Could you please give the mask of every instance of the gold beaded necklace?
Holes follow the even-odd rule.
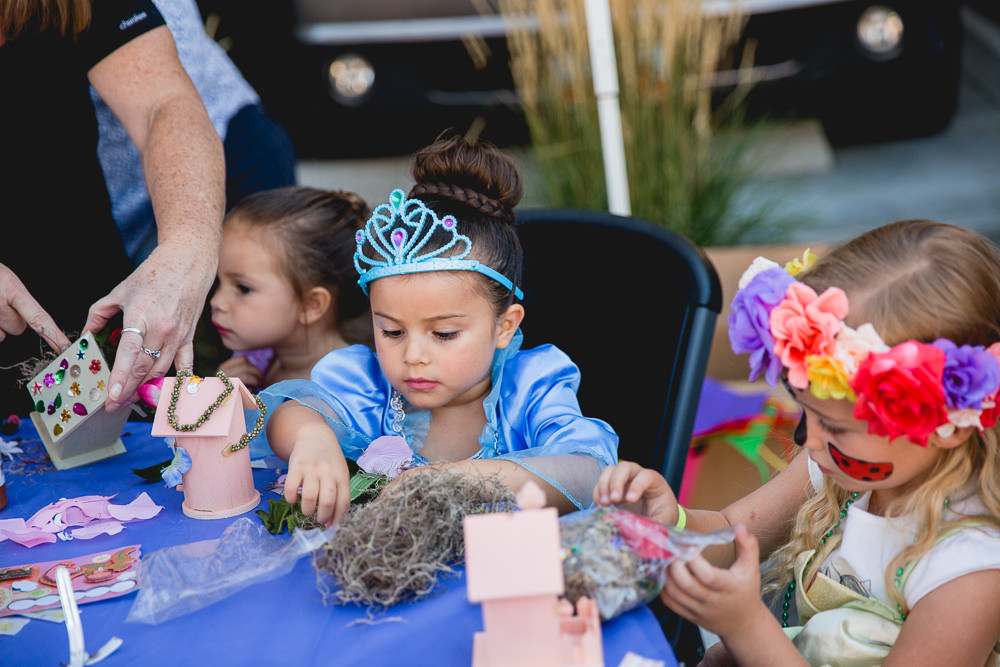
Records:
[[[180,393],[181,380],[192,376],[191,371],[179,370],[175,380],[167,413],[168,424],[177,431],[186,432],[194,431],[202,426],[222,403],[233,392],[234,386],[224,371],[219,371],[215,374],[226,386],[220,394],[193,423],[181,424],[177,421],[176,409]],[[227,444],[223,452],[223,456],[228,456],[246,447],[250,441],[261,432],[267,410],[265,405],[259,396],[254,396],[259,412],[254,429],[243,435],[237,443]]]

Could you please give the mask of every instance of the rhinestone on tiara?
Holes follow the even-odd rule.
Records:
[[[513,292],[516,298],[523,299],[523,293],[506,276],[476,260],[466,259],[472,248],[470,239],[458,232],[456,219],[451,214],[440,218],[419,199],[407,199],[401,189],[391,191],[388,203],[377,205],[363,229],[356,232],[357,248],[354,257],[354,263],[360,277],[358,283],[366,295],[368,291],[367,284],[376,279],[388,276],[435,271],[474,271],[491,278]],[[421,252],[438,227],[450,233],[451,237],[448,243],[434,250]],[[362,252],[366,242],[380,259],[367,256]],[[441,255],[457,246],[462,247],[457,253],[442,257]],[[402,225],[396,225],[397,218]]]

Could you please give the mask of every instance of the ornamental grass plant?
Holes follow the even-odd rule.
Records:
[[[700,246],[736,245],[766,238],[770,242],[781,241],[782,229],[792,224],[772,216],[767,201],[751,206],[739,205],[741,194],[753,175],[747,158],[760,132],[760,123],[745,123],[742,102],[750,87],[747,70],[733,53],[746,19],[735,9],[714,16],[704,11],[701,0],[609,0],[618,68],[621,111],[632,215],[667,226]],[[531,136],[531,147],[544,183],[547,205],[559,208],[608,209],[597,106],[593,88],[583,0],[499,0],[506,21],[512,72]],[[714,83],[721,69],[737,73],[724,95]]]

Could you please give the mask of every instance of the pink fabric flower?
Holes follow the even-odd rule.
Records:
[[[138,396],[142,403],[153,409],[157,407],[159,400],[164,379],[162,376],[148,381],[139,387],[137,391]]]
[[[829,288],[817,296],[814,290],[806,285],[796,282],[789,286],[784,300],[771,311],[770,320],[775,352],[788,371],[788,381],[794,387],[805,390],[808,386],[807,356],[814,355],[824,356],[830,353],[835,338],[841,327],[841,322],[848,314],[848,301],[845,293],[840,288]]]
[[[895,346],[887,352],[871,354],[860,366],[851,386],[859,397],[852,412],[855,418],[868,421],[870,433],[893,439],[905,435],[916,444],[926,446],[928,436],[948,419],[943,378],[945,354],[940,348],[910,340]]]

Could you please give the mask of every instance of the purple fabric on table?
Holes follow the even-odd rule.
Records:
[[[722,383],[707,376],[704,381],[691,437],[696,438],[712,431],[727,423],[752,417],[761,413],[769,392],[763,391],[748,393],[731,391]]]

